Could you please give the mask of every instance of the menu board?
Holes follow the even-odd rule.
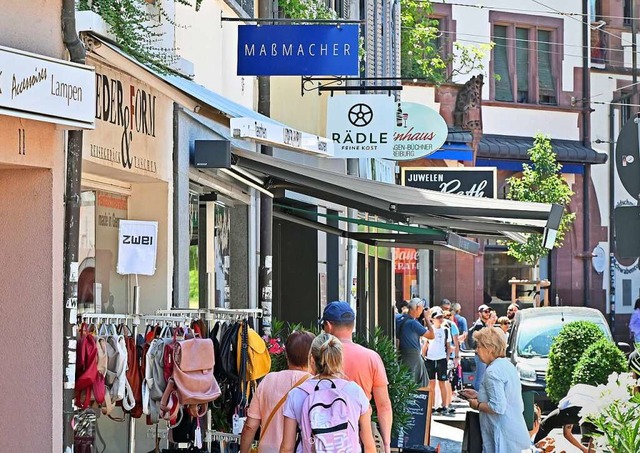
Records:
[[[406,427],[396,436],[392,437],[391,443],[391,447],[408,449],[422,447],[430,444],[430,430],[432,410],[432,403],[433,396],[426,387],[418,389],[417,393],[409,404],[408,409],[412,416],[412,419]]]

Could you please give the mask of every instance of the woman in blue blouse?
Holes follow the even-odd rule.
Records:
[[[483,453],[515,453],[530,448],[531,442],[523,414],[523,403],[521,391],[521,385],[517,371],[509,360],[505,358],[506,342],[502,330],[494,328],[485,328],[475,333],[474,338],[476,342],[476,353],[481,361],[488,365],[478,392],[471,389],[464,390],[463,395],[469,399],[470,407],[479,411],[479,416],[483,447]]]

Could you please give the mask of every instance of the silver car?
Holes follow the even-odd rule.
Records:
[[[546,373],[548,366],[550,348],[554,339],[565,324],[576,321],[589,321],[597,325],[608,339],[613,340],[607,321],[600,311],[592,308],[580,307],[540,307],[520,310],[517,314],[509,335],[507,355],[518,370],[524,393],[533,391],[535,400],[545,413],[554,408],[546,394]],[[620,344],[621,349],[624,344]]]

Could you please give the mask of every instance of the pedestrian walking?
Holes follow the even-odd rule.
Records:
[[[424,304],[422,300],[418,298],[413,298],[408,305],[408,313],[396,318],[396,335],[398,339],[400,356],[403,363],[409,367],[416,381],[420,387],[427,387],[429,379],[422,358],[420,340],[423,337],[427,339],[434,339],[434,334],[431,322],[430,310],[425,310]],[[425,311],[425,317],[426,327],[417,320],[423,313]]]
[[[283,371],[268,373],[260,383],[257,388],[247,412],[247,417],[242,432],[240,446],[241,453],[249,453],[258,428],[262,428],[258,448],[258,453],[270,453],[279,451],[284,431],[283,405],[290,390],[311,377],[308,370],[310,347],[315,336],[309,332],[297,331],[289,335],[285,344],[285,353],[288,369]]]
[[[361,443],[366,453],[375,453],[375,447],[371,427],[371,414],[369,401],[361,388],[355,383],[344,379],[343,368],[343,352],[342,343],[334,336],[326,333],[322,333],[313,340],[310,351],[310,367],[313,377],[289,392],[284,409],[284,431],[280,448],[280,453],[293,453],[296,449],[296,438],[298,433],[302,453],[314,453],[318,451],[356,453],[361,451]]]
[[[454,414],[455,410],[450,408],[451,400],[451,389],[448,380],[448,361],[451,351],[450,336],[451,336],[449,328],[445,324],[443,310],[439,307],[434,307],[431,312],[431,316],[433,320],[433,327],[434,339],[428,341],[427,346],[425,362],[429,380],[429,390],[435,393],[435,384],[437,380],[441,394],[442,407],[434,409],[434,412],[441,413],[445,415]]]
[[[493,327],[493,323],[491,314],[492,310],[487,305],[483,304],[478,307],[478,318],[470,329],[467,339],[467,344],[471,350],[476,348],[476,341],[474,337],[476,333],[477,333],[486,327]],[[486,368],[486,364],[482,362],[476,353],[474,359],[476,367],[474,378],[473,386],[476,391],[479,390]]]
[[[467,319],[460,314],[461,310],[461,304],[457,302],[454,302],[451,307],[454,315],[453,317],[454,321],[458,327],[459,331],[459,338],[458,336],[459,344],[461,349],[466,349],[466,341],[468,334],[468,324]]]
[[[343,354],[343,368],[346,378],[353,381],[361,387],[368,400],[374,399],[380,433],[383,443],[385,453],[390,453],[391,431],[393,416],[392,407],[388,391],[388,380],[384,364],[378,353],[353,342],[352,337],[355,324],[355,314],[347,302],[337,301],[327,305],[323,313],[322,320],[323,330],[335,336],[342,342]]]
[[[520,452],[529,448],[531,442],[523,414],[524,407],[521,391],[521,385],[518,373],[512,363],[505,357],[506,351],[506,342],[503,334],[499,329],[487,328],[474,333],[476,344],[476,353],[487,366],[486,373],[478,391],[470,389],[463,390],[460,394],[469,399],[470,408],[479,411],[480,426],[482,437],[483,453],[509,453]]]

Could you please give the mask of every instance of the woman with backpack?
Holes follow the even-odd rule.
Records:
[[[267,374],[258,386],[247,413],[247,418],[242,431],[240,446],[240,453],[249,453],[258,428],[261,428],[258,453],[273,453],[278,451],[283,435],[283,405],[290,390],[296,387],[311,377],[308,371],[309,351],[314,337],[312,333],[303,331],[295,331],[288,336],[285,345],[285,353],[288,369]]]
[[[313,377],[290,391],[284,409],[285,418],[283,439],[280,448],[280,453],[315,453],[328,452],[354,453],[361,452],[361,443],[365,453],[374,453],[376,449],[371,429],[371,412],[369,402],[361,388],[353,382],[345,380],[342,373],[343,366],[342,343],[334,336],[323,332],[312,341],[309,357],[309,366]],[[299,429],[299,440],[295,440]]]

